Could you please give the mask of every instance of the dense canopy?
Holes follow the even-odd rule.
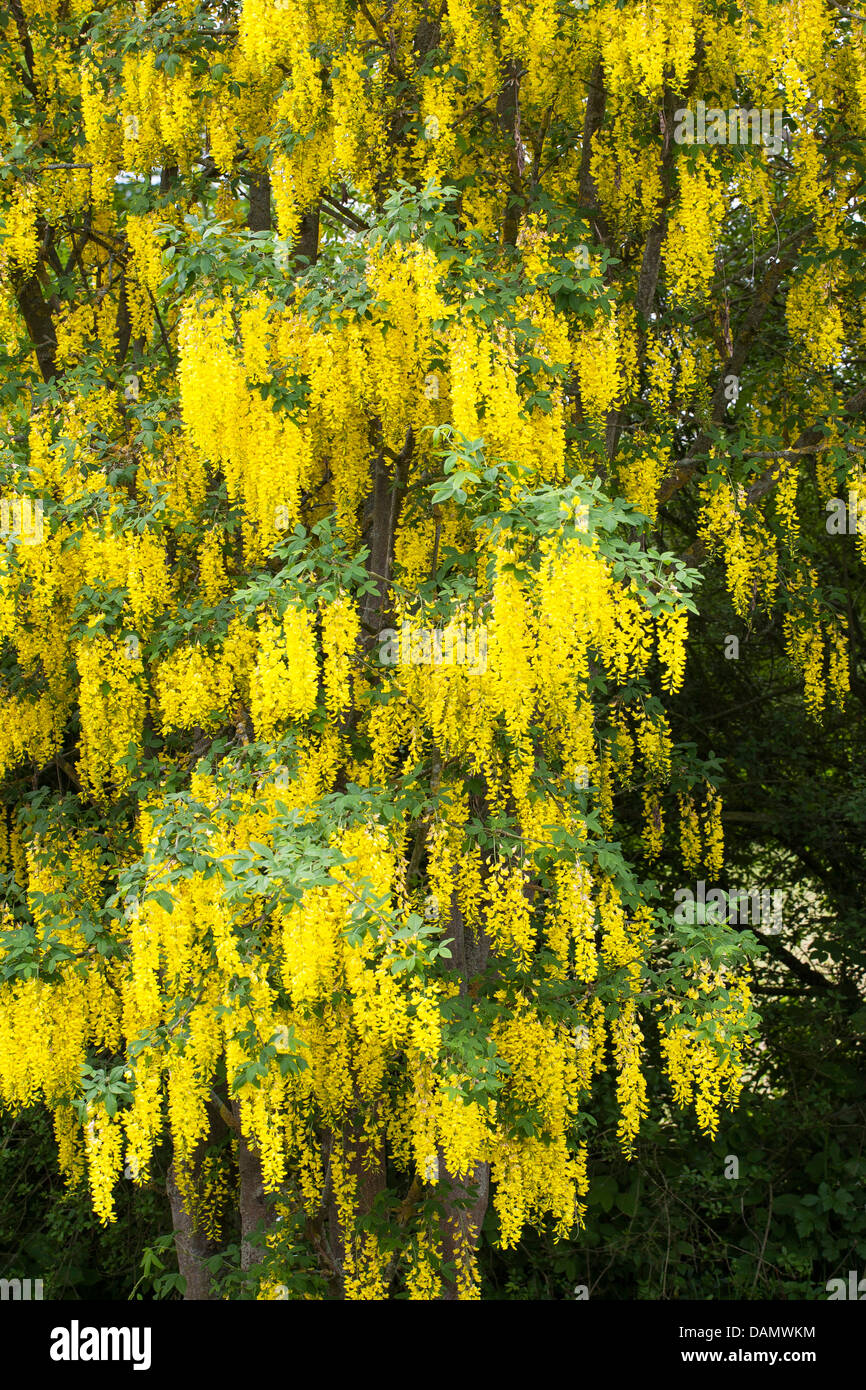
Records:
[[[612,1078],[620,1147],[629,1156],[651,1105],[690,1106],[708,1139],[739,1095],[757,1032],[750,961],[779,927],[741,913],[675,912],[676,887],[725,884],[722,763],[689,721],[689,625],[701,624],[703,661],[743,663],[767,629],[814,732],[862,692],[860,460],[864,445],[866,25],[830,0],[658,0],[373,2],[10,0],[0,21],[0,489],[0,756],[4,885],[0,978],[0,1101],[11,1113],[46,1105],[69,1183],[86,1180],[99,1218],[114,1221],[118,1185],[166,1175],[186,1296],[208,1297],[207,1259],[235,1233],[257,1297],[479,1297],[478,1244],[489,1196],[498,1244],[513,1249],[529,1225],[575,1239],[584,1221],[600,1087]]]

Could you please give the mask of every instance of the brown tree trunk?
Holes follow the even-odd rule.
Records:
[[[18,278],[15,288],[17,301],[35,352],[40,371],[44,381],[50,381],[56,374],[55,358],[57,349],[56,335],[52,315],[44,298],[37,274]]]
[[[445,1301],[458,1301],[461,1297],[460,1268],[467,1256],[474,1261],[489,1200],[490,1164],[478,1162],[467,1175],[459,1179],[448,1171],[440,1148],[439,1155],[441,1191],[437,1185],[437,1193],[445,1208],[445,1218],[442,1229],[442,1254],[444,1270],[441,1299]]]
[[[208,1237],[196,1222],[193,1202],[186,1202],[178,1184],[175,1162],[171,1161],[167,1172],[166,1188],[170,1203],[179,1271],[185,1280],[184,1301],[209,1301],[215,1298],[211,1274],[204,1262],[222,1251],[232,1233],[228,1229],[233,1213],[230,1197],[225,1201],[221,1211],[215,1213],[221,1232],[219,1238]],[[208,1135],[194,1150],[190,1164],[190,1182],[194,1200],[201,1194],[205,1156],[222,1142],[228,1145],[231,1117],[223,1106],[208,1102],[207,1108],[211,1123]]]
[[[361,1124],[348,1124],[343,1127],[340,1137],[343,1151],[352,1153],[345,1169],[356,1179],[355,1213],[356,1219],[368,1216],[372,1213],[377,1196],[382,1192],[386,1184],[386,1161],[384,1147],[373,1149],[363,1138]],[[355,1241],[354,1231],[345,1231],[340,1220],[335,1199],[331,1194],[328,1210],[329,1249],[334,1265],[344,1280],[347,1243]]]
[[[204,1261],[217,1252],[219,1246],[195,1229],[193,1219],[186,1207],[176,1181],[175,1165],[173,1160],[168,1169],[166,1183],[171,1210],[179,1272],[185,1281],[184,1301],[206,1301],[214,1299],[211,1277]]]
[[[361,599],[360,617],[362,632],[360,642],[362,654],[369,654],[375,647],[379,633],[392,608],[392,598],[389,582],[393,560],[395,536],[406,491],[408,469],[415,443],[413,431],[408,429],[401,451],[396,454],[384,448],[381,437],[381,423],[376,419],[371,430],[374,449],[372,489],[363,514],[363,540],[369,551],[366,567],[375,587]]]
[[[247,227],[251,232],[270,231],[272,226],[271,213],[271,189],[269,176],[266,172],[257,178],[251,178],[249,186],[249,210],[247,220]]]
[[[505,64],[503,74],[503,85],[497,100],[497,116],[500,129],[505,139],[509,165],[509,189],[503,223],[503,240],[506,245],[516,245],[521,216],[526,203],[523,178],[525,154],[521,133],[521,123],[519,96],[520,80],[520,64],[512,60]]]
[[[240,1108],[238,1103],[233,1101],[231,1107],[238,1132],[239,1204],[241,1230],[241,1268],[245,1271],[260,1260],[260,1248],[252,1239],[255,1233],[273,1224],[275,1214],[273,1206],[266,1203],[265,1198],[260,1158],[256,1150],[250,1145],[240,1129]]]
[[[474,1260],[489,1199],[490,1165],[478,1162],[468,1174],[458,1177],[449,1170],[440,1147],[438,1154],[440,1186],[436,1190],[445,1210],[442,1234],[443,1263],[445,1267],[442,1297],[444,1301],[457,1301],[461,1296],[459,1270],[465,1259]],[[467,930],[456,893],[452,893],[449,908],[448,933],[452,938],[450,969],[459,976],[460,997],[467,997],[470,983],[485,970],[489,954],[489,939],[483,931],[477,934]]]
[[[310,265],[314,265],[317,261],[319,238],[319,205],[302,214],[300,229],[298,237],[293,248],[293,254],[298,265],[297,258],[302,257]],[[307,268],[307,264],[299,264],[298,269],[302,270]]]

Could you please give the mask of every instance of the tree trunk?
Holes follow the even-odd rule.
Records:
[[[299,234],[293,249],[294,258],[303,257],[308,264],[299,264],[297,268],[301,271],[316,263],[318,253],[319,235],[319,206],[317,205],[302,215]]]
[[[171,1209],[179,1272],[185,1280],[184,1301],[208,1301],[213,1299],[211,1276],[204,1262],[217,1251],[218,1247],[203,1234],[195,1229],[193,1219],[186,1207],[176,1181],[175,1166],[173,1160],[168,1169],[166,1183]]]
[[[19,278],[15,286],[17,301],[36,355],[39,368],[44,381],[50,381],[56,374],[55,358],[57,347],[56,335],[52,316],[43,296],[42,289],[36,274]]]
[[[408,468],[415,442],[412,428],[408,430],[400,454],[391,454],[393,465],[389,467],[381,437],[381,424],[377,419],[371,432],[375,449],[373,465],[373,485],[363,515],[363,540],[370,552],[365,566],[376,587],[362,598],[360,614],[362,632],[361,643],[364,653],[372,651],[378,641],[378,634],[393,606],[389,583],[394,551],[394,541],[406,489]]]
[[[266,1203],[263,1185],[261,1162],[257,1151],[251,1147],[240,1128],[240,1106],[233,1100],[231,1107],[238,1130],[239,1204],[241,1228],[241,1268],[245,1271],[259,1261],[261,1247],[251,1239],[255,1233],[273,1224],[275,1214],[273,1206]]]
[[[521,133],[521,123],[519,97],[520,77],[520,65],[513,59],[505,64],[503,75],[503,85],[497,100],[497,116],[500,129],[505,139],[509,163],[509,188],[503,222],[503,240],[506,245],[516,245],[521,216],[526,203],[523,180],[525,154]]]
[[[220,1238],[209,1237],[196,1225],[195,1212],[190,1210],[177,1182],[176,1165],[172,1160],[167,1171],[166,1188],[170,1203],[179,1271],[186,1281],[184,1301],[209,1301],[215,1298],[211,1275],[204,1262],[221,1251],[233,1233],[227,1229],[233,1217],[231,1198],[225,1198],[221,1211],[214,1213],[220,1229]],[[195,1199],[202,1193],[202,1171],[205,1159],[221,1142],[228,1145],[230,1117],[223,1107],[209,1101],[207,1108],[211,1123],[207,1137],[196,1146],[190,1164],[190,1184]]]
[[[464,1295],[472,1297],[461,1278],[461,1269],[469,1257],[473,1265],[480,1238],[481,1227],[486,1213],[489,1197],[490,1165],[479,1162],[464,1178],[456,1178],[446,1167],[441,1148],[439,1153],[441,1193],[437,1186],[437,1195],[443,1203],[446,1213],[442,1228],[442,1255],[444,1267],[442,1301],[459,1301]]]
[[[267,171],[258,178],[251,178],[249,185],[249,210],[247,220],[247,228],[253,232],[270,231],[272,226],[271,215],[271,190],[269,177]]]
[[[445,1214],[442,1231],[443,1263],[447,1269],[443,1279],[442,1300],[457,1301],[468,1291],[461,1287],[461,1267],[470,1261],[474,1262],[489,1198],[490,1165],[478,1162],[468,1174],[459,1177],[449,1171],[441,1147],[438,1152],[441,1189],[437,1184],[437,1195],[443,1203]],[[486,967],[489,954],[489,939],[483,931],[477,934],[467,931],[456,893],[452,892],[449,908],[448,928],[452,939],[452,955],[449,968],[458,974],[461,998],[467,996],[470,984]]]
[[[374,1149],[362,1138],[362,1125],[348,1124],[343,1126],[340,1141],[343,1152],[351,1155],[346,1164],[346,1172],[354,1177],[356,1182],[355,1204],[355,1219],[366,1217],[372,1213],[376,1199],[386,1186],[386,1161],[384,1148]],[[328,1217],[330,1254],[345,1286],[345,1271],[347,1243],[354,1252],[358,1242],[354,1231],[346,1231],[340,1220],[332,1185],[332,1194],[329,1200]]]

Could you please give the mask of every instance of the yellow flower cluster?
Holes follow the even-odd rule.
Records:
[[[701,861],[701,845],[700,820],[692,797],[682,795],[678,798],[680,811],[680,842],[684,868],[688,871],[695,870]]]
[[[251,713],[257,737],[266,740],[271,739],[286,720],[300,720],[312,712],[316,705],[318,682],[313,615],[301,605],[288,604],[281,622],[267,615],[259,618],[258,649],[257,661],[251,680]]]
[[[674,693],[681,688],[685,669],[688,614],[685,608],[681,607],[676,609],[664,611],[657,620],[658,634],[658,650],[659,660],[662,666],[662,689]]]
[[[695,1002],[695,1012],[687,1017],[679,1000],[670,1005],[662,1038],[662,1050],[675,1101],[682,1106],[693,1103],[701,1129],[714,1138],[717,1131],[721,1106],[734,1107],[742,1086],[742,1050],[751,1044],[749,1035],[741,1026],[748,1014],[751,996],[749,981],[745,975],[732,979],[721,973],[707,969],[685,994]],[[712,1038],[697,1036],[697,1026],[707,1013],[700,1005],[700,995],[707,996],[720,985],[729,991],[729,1003],[713,1015],[715,1025]]]
[[[817,368],[828,368],[838,365],[845,337],[844,325],[840,309],[832,296],[833,280],[824,267],[820,266],[805,271],[793,282],[788,294],[785,311],[787,325],[792,338],[805,354],[809,362]]]
[[[109,1117],[102,1105],[88,1106],[88,1118],[84,1125],[84,1138],[88,1177],[94,1209],[104,1225],[115,1219],[114,1195],[113,1191],[122,1166],[122,1128],[118,1117]]]
[[[703,829],[705,847],[704,854],[704,863],[708,874],[713,878],[719,874],[723,865],[724,843],[722,821],[722,800],[715,788],[709,788],[705,797]]]
[[[142,665],[141,656],[129,649],[118,639],[94,634],[77,645],[76,660],[79,676],[79,705],[81,721],[80,770],[83,783],[99,798],[106,799],[110,787],[119,794],[131,783],[140,753],[146,703],[141,681]]]
[[[724,210],[720,176],[707,161],[693,171],[681,165],[679,200],[672,215],[663,248],[663,258],[672,298],[678,304],[685,305],[705,299],[714,271],[714,248],[717,244],[719,227]]]
[[[5,217],[0,240],[0,253],[4,263],[15,267],[19,274],[29,275],[35,270],[38,259],[38,249],[37,220],[38,206],[34,188],[22,184],[17,190],[15,198]]]
[[[322,642],[324,661],[325,705],[332,716],[338,716],[352,705],[352,660],[361,630],[355,605],[344,595],[322,606]]]

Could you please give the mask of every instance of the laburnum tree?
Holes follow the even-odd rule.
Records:
[[[827,533],[826,502],[859,499],[863,420],[866,37],[862,20],[829,0],[523,1],[197,0],[8,0],[0,17],[0,344],[2,919],[0,1100],[7,1111],[51,1110],[62,1170],[110,1223],[118,1184],[166,1181],[186,1298],[212,1298],[220,1254],[237,1246],[239,1297],[478,1298],[478,1237],[490,1204],[495,1241],[513,1249],[527,1224],[575,1239],[584,1219],[597,1087],[610,1073],[626,1155],[648,1110],[647,1057],[659,1058],[674,1103],[693,1107],[708,1137],[738,1095],[754,1026],[749,963],[757,938],[718,919],[678,922],[656,871],[674,853],[686,878],[717,879],[724,863],[718,760],[692,742],[681,704],[689,614],[700,611],[702,572],[722,572],[734,624],[776,623],[813,722],[850,690],[861,636],[856,601],[866,538]]]

